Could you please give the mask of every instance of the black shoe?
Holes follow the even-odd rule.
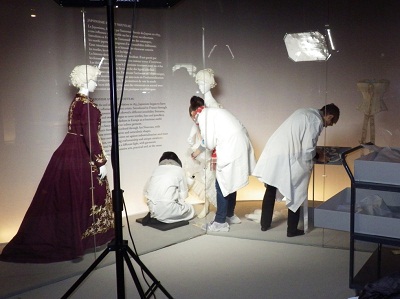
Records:
[[[297,236],[304,235],[304,230],[295,229],[297,230],[293,232],[289,232],[289,230],[287,233],[287,237],[293,237]]]
[[[267,227],[261,226],[261,231],[267,231],[270,227],[271,226]]]

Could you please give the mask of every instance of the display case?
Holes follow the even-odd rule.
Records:
[[[314,226],[330,229],[350,232],[350,225],[351,187],[342,190],[335,195],[324,202],[315,209]],[[357,233],[386,236],[386,237],[399,238],[400,240],[400,230],[394,229],[392,228],[400,226],[400,219],[398,218],[386,217],[374,215],[370,215],[359,213],[355,213],[354,218],[354,231]],[[369,196],[378,196],[385,199],[385,203],[390,210],[398,210],[400,203],[400,194],[393,192],[379,190],[359,189],[355,189],[355,199],[361,199],[366,198]]]
[[[367,232],[359,232],[355,230],[355,209],[357,190],[373,190],[389,192],[400,193],[400,184],[384,183],[381,179],[380,182],[367,181],[368,177],[359,176],[358,173],[377,173],[377,164],[373,162],[369,164],[371,166],[366,168],[361,172],[357,170],[353,171],[358,174],[355,178],[346,160],[348,155],[363,148],[364,146],[360,145],[342,154],[342,161],[351,182],[350,225],[350,250],[349,273],[349,282],[350,288],[358,290],[362,289],[366,283],[372,282],[399,269],[400,263],[400,259],[396,249],[391,246],[400,246],[400,238],[395,236],[388,236],[381,234],[374,234]],[[354,273],[355,243],[356,240],[377,243],[378,247],[357,274]],[[392,171],[392,167],[388,168],[381,167],[380,170],[380,177],[392,177],[385,169]],[[391,229],[396,231],[396,226]],[[400,164],[394,166],[400,166]]]
[[[363,155],[364,146],[361,145],[344,151],[341,155],[341,160],[346,172],[350,178],[351,186],[342,190],[316,208],[314,212],[314,226],[343,231],[348,231],[350,236],[349,249],[350,254],[349,265],[349,286],[357,291],[361,290],[367,283],[375,281],[398,270],[400,266],[400,252],[396,246],[400,246],[400,220],[399,216],[400,208],[400,182],[397,175],[400,171],[400,163],[378,162],[373,160],[374,152]],[[356,250],[355,245],[356,241],[363,241],[367,248],[373,248],[373,253],[361,268],[355,274],[355,260]],[[381,200],[380,212],[368,213],[362,209],[363,203],[367,209],[377,208],[370,202],[365,202],[365,198]],[[358,158],[351,162],[349,156],[357,156]],[[374,243],[378,245],[372,247]]]
[[[373,282],[382,277],[390,274],[398,270],[400,266],[400,257],[397,253],[397,250],[394,246],[400,246],[400,238],[395,235],[374,233],[368,232],[360,232],[355,230],[355,221],[356,217],[355,212],[357,194],[357,190],[372,190],[396,193],[400,193],[400,183],[395,184],[390,179],[392,176],[393,167],[400,167],[400,163],[392,163],[395,165],[385,165],[380,162],[371,162],[368,164],[362,162],[363,167],[362,172],[356,164],[366,160],[362,158],[355,162],[355,168],[354,172],[358,176],[354,176],[346,160],[347,156],[356,151],[363,149],[362,144],[342,154],[342,162],[351,181],[350,224],[350,250],[349,273],[349,287],[358,290],[362,289],[366,283]],[[376,250],[362,267],[355,276],[354,269],[355,247],[354,245],[356,240],[376,243],[378,245]],[[379,175],[380,179],[374,182],[377,172]],[[394,232],[397,226],[395,225],[390,228]],[[371,175],[369,176],[360,176],[361,173]],[[385,183],[385,176],[389,183]],[[398,199],[400,204],[400,197]]]

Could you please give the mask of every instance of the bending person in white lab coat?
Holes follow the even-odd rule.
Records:
[[[213,150],[212,167],[216,169],[217,210],[214,220],[202,228],[206,230],[226,232],[230,229],[229,224],[234,224],[241,223],[240,218],[235,215],[234,211],[236,203],[236,191],[247,185],[252,171],[255,165],[255,160],[253,148],[249,139],[247,131],[238,119],[225,109],[217,108],[205,108],[203,99],[196,96],[191,98],[189,110],[190,115],[193,120],[199,127],[202,139],[202,143],[192,154],[192,158],[195,158],[206,149]]]
[[[182,168],[182,164],[177,155],[173,152],[164,152],[159,161],[159,166],[156,167],[146,185],[144,192],[149,210],[149,214],[144,218],[142,223],[145,225],[149,223],[156,223],[159,221],[165,223],[171,223],[188,220],[192,219],[196,214],[192,205],[184,202],[188,195],[188,188],[185,174]]]
[[[318,138],[324,127],[332,126],[338,121],[340,114],[339,108],[333,104],[328,104],[319,110],[310,108],[300,109],[294,112],[273,134],[269,139],[261,155],[253,172],[254,176],[259,178],[266,185],[266,190],[263,198],[261,220],[261,230],[266,232],[271,226],[277,188],[286,199],[286,205],[288,209],[287,232],[288,238],[305,234],[303,230],[298,229],[298,225],[300,216],[300,207],[307,198],[309,181],[315,158],[322,162],[327,162],[324,153],[320,154],[316,153],[316,149]]]

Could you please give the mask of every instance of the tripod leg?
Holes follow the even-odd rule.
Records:
[[[124,255],[125,260],[130,272],[135,284],[141,298],[146,298],[143,289],[137,276],[129,256],[125,250]]]
[[[158,286],[160,289],[168,298],[173,299],[173,298],[168,292],[161,284],[145,265],[143,263],[139,258],[132,250],[132,249],[127,246],[125,247],[130,255],[141,268],[151,279],[153,281],[153,285],[150,287],[149,292],[151,289],[151,293],[148,295],[152,295]]]
[[[103,252],[94,262],[80,277],[70,288],[61,298],[61,299],[65,299],[69,297],[76,289],[87,277],[97,266],[105,257],[110,251],[110,249],[108,246]]]

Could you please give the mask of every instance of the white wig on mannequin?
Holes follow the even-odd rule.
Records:
[[[201,70],[196,74],[195,81],[198,85],[199,83],[199,81],[210,84],[211,89],[212,88],[216,86],[218,84],[215,82],[214,75],[214,71],[211,69],[208,68],[206,69]]]
[[[96,67],[94,67],[90,65],[77,65],[72,71],[70,75],[70,80],[72,85],[77,88],[80,88],[86,85],[87,85],[88,81],[92,80],[96,82],[97,81],[97,77],[101,74],[101,71]]]

